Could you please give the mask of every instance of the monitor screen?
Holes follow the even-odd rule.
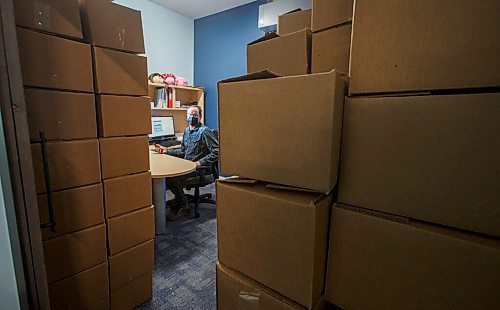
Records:
[[[153,117],[151,118],[152,128],[152,133],[148,136],[151,138],[167,137],[171,137],[175,136],[175,134],[174,121],[173,116],[163,116],[161,117]]]

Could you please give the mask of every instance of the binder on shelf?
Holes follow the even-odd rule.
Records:
[[[168,108],[173,108],[173,90],[172,88],[168,88]]]

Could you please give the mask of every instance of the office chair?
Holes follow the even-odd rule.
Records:
[[[200,195],[200,188],[204,187],[215,182],[219,177],[218,166],[218,162],[216,162],[211,166],[201,166],[196,169],[197,175],[193,177],[186,180],[185,184],[186,184],[185,188],[188,190],[194,189],[194,195],[187,195],[189,202],[194,202],[195,206],[195,218],[199,218],[200,214],[198,210],[200,203],[204,203],[217,204],[212,198],[212,194],[208,193]],[[218,132],[215,128],[213,131],[218,140]]]

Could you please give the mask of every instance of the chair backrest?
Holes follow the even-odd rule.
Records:
[[[217,179],[219,178],[219,174],[218,159],[212,166],[212,174],[213,174],[215,179]],[[219,140],[219,138],[218,129],[212,129],[212,131],[214,134],[217,140]]]

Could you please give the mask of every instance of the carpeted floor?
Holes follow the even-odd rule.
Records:
[[[139,309],[205,310],[216,309],[216,288],[215,269],[217,257],[216,222],[216,213],[215,205],[209,204],[200,204],[200,218],[194,219],[192,214],[188,217],[167,223],[167,233],[155,237],[155,262],[153,274],[153,296],[152,300],[140,306]],[[215,187],[211,185],[201,189],[202,193],[210,192],[215,196]],[[166,198],[171,199],[169,191]]]

